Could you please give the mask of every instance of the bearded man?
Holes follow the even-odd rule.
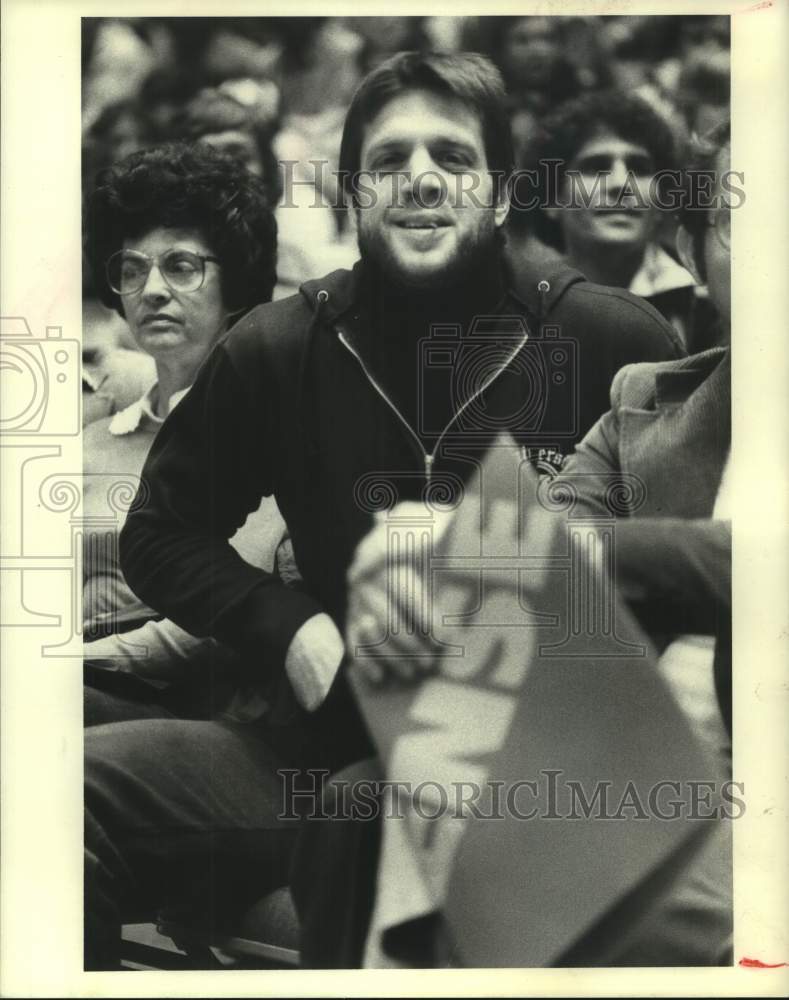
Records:
[[[96,884],[104,887],[101,906],[135,882],[148,887],[151,907],[168,861],[167,838],[174,823],[191,831],[189,856],[178,859],[222,884],[226,872],[246,867],[245,898],[270,885],[275,873],[261,861],[259,830],[275,827],[276,810],[255,772],[254,760],[276,760],[282,768],[335,770],[372,754],[345,678],[346,573],[356,548],[374,521],[369,475],[390,477],[399,499],[415,499],[433,484],[450,490],[470,477],[479,458],[503,426],[546,470],[555,469],[607,407],[610,384],[617,369],[630,362],[670,360],[683,352],[669,325],[651,307],[627,292],[596,286],[568,267],[509,269],[502,237],[513,160],[503,84],[493,64],[478,55],[400,53],[374,70],[360,85],[347,115],[339,165],[358,231],[360,259],[354,268],[304,283],[298,294],[253,310],[215,347],[190,390],[159,431],[143,472],[144,484],[121,535],[121,561],[126,578],[142,600],[195,635],[210,635],[241,652],[269,707],[262,719],[244,725],[213,719],[158,724],[154,733],[131,723],[114,726],[112,742],[94,731],[87,760],[90,855],[88,913]],[[302,583],[296,588],[244,561],[227,541],[264,496],[273,494],[287,523]],[[329,950],[338,964],[354,963],[329,936],[303,953],[307,963],[326,963],[316,952]],[[118,781],[90,782],[91,770],[114,771]]]

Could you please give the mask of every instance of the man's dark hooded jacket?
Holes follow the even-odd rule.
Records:
[[[670,360],[684,353],[672,329],[650,305],[624,291],[595,285],[565,265],[545,265],[531,274],[520,268],[495,312],[499,318],[458,334],[468,338],[463,358],[487,377],[501,358],[515,357],[442,439],[432,464],[424,457],[437,438],[414,433],[381,394],[386,376],[376,364],[376,330],[364,310],[363,265],[303,284],[298,295],[255,308],[220,341],[202,367],[193,386],[160,429],[143,471],[143,484],[121,535],[121,563],[129,584],[145,602],[196,635],[211,635],[235,648],[276,690],[275,724],[307,723],[312,764],[337,768],[368,749],[341,675],[321,709],[309,717],[297,707],[282,667],[291,638],[305,621],[322,610],[330,613],[342,631],[346,600],[346,573],[356,546],[372,525],[376,474],[390,479],[399,500],[421,498],[428,476],[469,478],[477,459],[509,418],[511,434],[536,458],[567,455],[608,407],[613,375],[627,363]],[[287,523],[304,588],[294,591],[275,577],[245,563],[227,541],[264,496],[273,493]],[[471,461],[449,456],[444,448],[465,441]],[[442,361],[450,378],[454,349],[439,351],[438,377]],[[541,392],[541,405],[528,405]]]

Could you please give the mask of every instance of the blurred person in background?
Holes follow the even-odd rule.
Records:
[[[492,44],[498,65],[507,85],[510,100],[515,103],[537,101],[543,111],[549,99],[562,100],[574,95],[580,87],[580,81],[563,49],[563,19],[554,17],[525,16],[496,18]],[[570,67],[570,73],[561,79],[558,69]]]
[[[360,56],[361,65],[365,73],[370,71],[397,52],[404,51],[424,51],[429,48],[434,50],[429,43],[428,32],[432,31],[433,37],[441,37],[445,45],[450,42],[449,46],[438,50],[455,51],[458,46],[451,44],[451,38],[448,34],[452,29],[448,23],[456,19],[449,18],[438,18],[430,19],[417,16],[377,16],[347,18],[347,25],[362,38],[364,43]],[[431,29],[426,23],[429,19],[436,22]]]
[[[90,190],[98,173],[112,164],[149,144],[150,135],[147,125],[145,111],[137,98],[129,97],[106,105],[85,132],[83,139],[83,180],[85,188]]]
[[[261,111],[259,102],[254,100],[258,87],[248,81],[255,88],[249,95],[254,99],[246,103],[240,99],[240,85],[224,84],[217,88],[203,88],[181,109],[173,123],[173,134],[180,141],[198,141],[238,160],[252,174],[260,178],[266,190],[268,205],[275,205],[281,193],[281,181],[276,160],[271,149],[271,138],[277,127],[278,92],[272,83],[269,108]]]
[[[361,56],[365,41],[340,18],[282,18],[277,21],[282,47],[279,77],[283,100],[281,129],[274,140],[275,155],[282,165],[284,191],[277,217],[281,244],[286,254],[280,277],[284,288],[293,293],[301,283],[318,274],[352,265],[357,255],[354,237],[350,229],[337,180],[342,125],[347,108],[361,74]]]
[[[265,89],[253,80],[226,81],[217,88],[203,88],[175,115],[171,130],[176,140],[208,146],[235,159],[251,174],[260,180],[268,207],[276,206],[282,192],[282,180],[279,167],[271,146],[272,138],[278,127],[279,94],[275,84],[269,83]]]
[[[679,79],[677,98],[678,105],[684,116],[689,135],[698,137],[706,135],[719,125],[729,120],[730,110],[730,89],[731,75],[730,56],[728,50],[719,49],[709,53],[703,53],[687,60],[683,66]]]
[[[534,131],[538,120],[557,105],[579,94],[582,87],[581,78],[563,43],[563,18],[532,16],[494,18],[493,35],[489,40],[491,56],[502,73],[507,87],[511,126],[517,163],[521,161],[524,147]]]
[[[186,17],[159,17],[144,19],[148,33],[157,40],[158,68],[194,78],[199,87],[216,86],[227,79],[248,78],[263,80],[271,79],[275,71],[280,52],[276,29],[277,18],[262,18],[202,17],[190,16]]]
[[[625,16],[601,17],[599,27],[602,41],[608,54],[608,62],[613,85],[623,90],[635,90],[652,87],[655,82],[655,75],[666,60],[675,56],[678,45],[679,21],[685,19],[668,16]]]
[[[424,49],[428,51],[441,52],[456,52],[462,50],[463,29],[466,18],[462,16],[435,16],[423,18],[420,27],[420,32],[424,39]]]
[[[616,86],[643,98],[668,120],[680,141],[690,134],[700,135],[728,117],[728,78],[724,84],[720,78],[730,74],[730,17],[723,15],[688,15],[684,16],[628,16],[601,18],[600,37],[609,52],[609,62]]]
[[[692,276],[660,243],[661,212],[656,199],[669,190],[665,183],[656,188],[652,181],[662,171],[677,171],[677,153],[673,130],[644,100],[616,89],[587,94],[562,106],[544,119],[528,166],[537,172],[540,207],[530,212],[515,207],[509,223],[515,233],[533,228],[538,236],[561,253],[591,281],[626,289],[650,302],[671,322],[690,351],[709,345],[712,333],[710,312],[699,294]],[[534,187],[525,184],[515,204],[524,204],[535,195]]]
[[[286,152],[286,159],[298,155],[287,133],[280,135],[279,88],[270,80],[265,87],[255,80],[226,81],[218,87],[202,89],[176,116],[170,130],[179,138],[209,145],[239,159],[250,172],[261,178],[271,205],[278,205],[276,212],[278,227],[278,282],[273,298],[281,298],[293,293],[301,282],[336,263],[338,237],[333,202],[338,195],[330,188],[311,187],[306,179],[310,164],[297,161],[283,167],[278,163],[272,145],[275,140],[280,153]],[[346,261],[350,251],[343,249],[338,257],[341,263]],[[306,156],[306,150],[299,147],[298,156]],[[331,167],[327,164],[324,173],[328,178]],[[313,177],[321,177],[321,172],[312,170]],[[284,183],[288,190],[282,199]],[[319,159],[317,151],[312,158]]]
[[[109,328],[106,324],[83,323],[82,354],[82,428],[100,419],[109,417],[134,402],[152,385],[156,377],[155,364],[151,356],[138,350],[126,323],[120,323]],[[97,339],[92,335],[100,329],[100,335]]]
[[[123,317],[104,306],[98,298],[90,263],[83,252],[82,271],[82,425],[110,416],[139,398],[155,379],[155,367],[152,357],[140,352]],[[83,138],[82,157],[82,188],[85,193],[93,188],[97,176],[116,162],[149,143],[143,111],[137,99],[129,97],[106,105],[86,130]]]
[[[720,60],[730,56],[731,38],[730,19],[728,15],[689,15],[671,19],[675,27],[675,44],[670,51],[666,51],[655,69],[655,77],[666,90],[674,94],[681,88],[680,77],[686,67],[702,64],[720,64]]]
[[[126,18],[82,18],[82,113],[83,131],[87,132],[97,121],[108,106],[129,100],[135,100],[145,79],[158,63],[157,47],[152,45],[148,29],[148,19]]]
[[[184,106],[189,102],[204,85],[203,77],[192,67],[185,68],[177,64],[156,67],[143,81],[137,100],[143,129],[144,141],[139,149],[174,141],[174,122]]]

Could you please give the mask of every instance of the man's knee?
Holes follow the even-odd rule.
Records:
[[[171,720],[141,720],[92,726],[84,731],[84,781],[86,809],[100,816],[103,824],[112,827],[117,823],[131,829],[142,822],[152,822],[167,803],[167,787],[179,783],[175,774],[178,760],[185,754],[198,754],[202,751],[196,746],[190,746],[183,733],[174,729]]]
[[[322,813],[332,819],[371,820],[376,818],[380,802],[380,784],[384,777],[378,758],[370,758],[351,765],[331,776],[324,788],[322,799]]]

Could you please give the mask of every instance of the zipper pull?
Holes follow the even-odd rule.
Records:
[[[432,469],[434,461],[434,455],[426,453],[424,459],[425,473],[428,486],[431,482],[432,474]]]

